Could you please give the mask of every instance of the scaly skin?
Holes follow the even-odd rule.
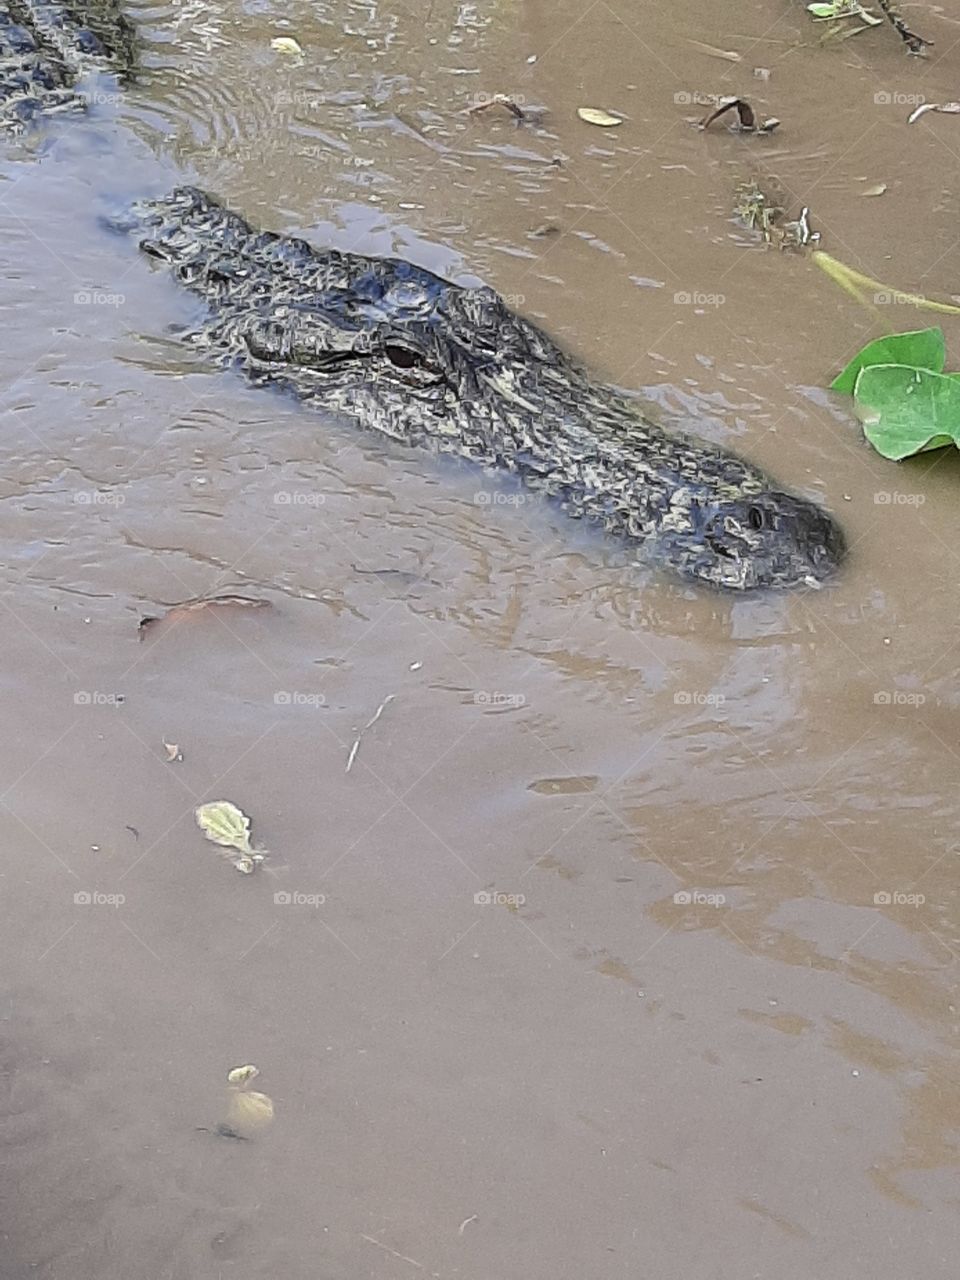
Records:
[[[131,73],[135,60],[134,27],[122,13],[116,0],[0,0],[0,130],[17,130],[33,121],[37,115],[82,109],[86,101],[76,86],[88,73],[111,72],[123,78]]]
[[[835,522],[815,504],[779,491],[765,475],[739,457],[705,442],[668,433],[647,419],[634,401],[594,380],[542,331],[514,314],[490,288],[464,289],[403,261],[316,250],[302,240],[254,231],[244,220],[195,188],[183,187],[164,200],[142,202],[133,213],[144,251],[169,263],[182,283],[209,303],[209,318],[191,338],[259,383],[277,383],[407,445],[424,446],[513,472],[528,486],[556,500],[567,511],[629,541],[643,561],[731,590],[820,584],[844,558],[844,539]]]

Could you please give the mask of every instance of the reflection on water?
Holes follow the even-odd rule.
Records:
[[[840,1273],[945,1275],[940,1231],[960,1104],[950,1083],[957,949],[953,579],[955,461],[891,470],[863,448],[854,423],[815,391],[868,324],[796,258],[745,248],[728,219],[736,182],[758,164],[816,205],[822,225],[854,228],[868,274],[918,279],[935,258],[948,279],[955,230],[919,193],[942,154],[935,130],[849,132],[879,76],[914,72],[866,42],[856,67],[800,37],[803,13],[747,43],[742,10],[722,5],[711,33],[693,2],[638,18],[627,6],[325,4],[190,3],[139,6],[144,73],[122,102],[9,145],[0,169],[3,465],[0,493],[5,734],[0,739],[6,993],[0,1006],[3,1101],[18,1198],[11,1274],[223,1276],[346,1272],[545,1276],[610,1250],[663,1275],[810,1274],[812,1253]],[[186,174],[258,221],[346,249],[401,254],[457,280],[490,282],[618,385],[643,391],[666,421],[736,447],[839,513],[854,551],[839,582],[815,595],[733,600],[667,581],[542,504],[479,501],[476,473],[392,446],[216,370],[179,340],[197,305],[101,222],[134,195],[163,191]],[[767,142],[690,130],[677,93],[746,90],[790,124]],[[226,797],[251,814],[269,861],[248,879],[208,857],[191,819],[196,804]],[[236,1144],[213,1135],[227,1069],[260,1063],[277,1109],[269,1134]],[[190,613],[141,638],[139,620],[160,606],[226,588],[263,596],[273,609]],[[859,196],[857,174],[911,175],[885,214]],[[496,91],[539,110],[530,123],[464,109]],[[623,112],[624,126],[600,133],[575,117],[584,103]],[[691,39],[741,51],[742,65],[691,51]],[[953,53],[924,92],[949,99]],[[694,291],[725,298],[703,313],[674,299]],[[125,898],[110,908],[75,902],[76,892]],[[924,502],[886,504],[875,496],[899,487]],[[270,48],[283,33],[297,38],[299,58]]]

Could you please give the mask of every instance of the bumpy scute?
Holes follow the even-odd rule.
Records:
[[[0,132],[20,131],[39,116],[83,109],[90,99],[82,84],[100,73],[114,74],[122,81],[131,75],[135,62],[136,45],[134,27],[114,0],[0,0]]]

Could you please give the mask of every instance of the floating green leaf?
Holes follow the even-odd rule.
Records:
[[[836,19],[851,17],[859,18],[870,26],[882,25],[882,20],[864,10],[857,0],[833,0],[833,3],[807,3],[807,9],[815,18],[823,20]]]
[[[866,437],[882,456],[892,460],[901,460],[922,451],[960,442],[960,378],[909,365],[889,364],[871,364],[862,369],[857,377],[854,394],[856,411],[863,424]]]
[[[244,1087],[253,1079],[260,1075],[259,1070],[254,1064],[250,1064],[231,1069],[227,1077],[228,1084],[238,1087]]]
[[[239,856],[231,859],[234,866],[243,873],[250,874],[263,859],[263,854],[253,850],[249,841],[250,820],[239,808],[228,801],[216,801],[200,806],[196,811],[196,821],[208,839],[219,845],[237,850]]]
[[[243,852],[251,852],[249,841],[250,819],[238,808],[229,801],[217,801],[200,806],[196,812],[197,821],[209,839],[220,845],[234,847]]]
[[[848,394],[853,394],[861,370],[872,365],[907,365],[937,373],[942,372],[945,362],[945,345],[942,329],[936,327],[923,330],[885,336],[870,343],[862,349],[830,385],[831,389]]]
[[[230,1089],[228,1099],[226,1122],[228,1128],[241,1137],[247,1137],[270,1124],[274,1117],[274,1108],[272,1100],[261,1092]]]
[[[249,1064],[231,1070],[228,1074],[227,1107],[226,1121],[218,1130],[226,1136],[245,1138],[269,1125],[274,1117],[274,1104],[267,1095],[247,1088],[248,1084],[260,1074],[256,1066]]]

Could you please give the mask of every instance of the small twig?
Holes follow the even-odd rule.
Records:
[[[488,99],[478,102],[467,108],[465,114],[472,115],[487,110],[491,107],[497,105],[505,107],[516,119],[521,121],[526,118],[523,109],[506,94],[498,93],[493,95]]]
[[[386,696],[368,722],[362,727],[352,745],[348,757],[345,772],[349,774],[355,761],[361,743],[362,735],[378,721],[386,707],[397,695],[391,694]]]
[[[365,1234],[361,1233],[361,1238],[381,1249],[395,1258],[410,1264],[415,1267],[422,1270],[424,1269],[423,1264],[412,1258],[402,1254],[370,1236]]]
[[[364,726],[364,731],[369,728],[378,721],[387,705],[395,698],[394,693],[386,696],[372,717]]]

